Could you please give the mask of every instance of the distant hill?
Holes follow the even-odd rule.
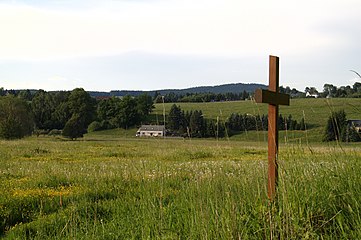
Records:
[[[133,96],[137,96],[141,94],[146,93],[152,96],[157,92],[162,95],[164,95],[172,92],[176,94],[197,93],[217,93],[215,94],[222,93],[240,93],[244,91],[249,92],[254,92],[258,88],[267,88],[267,86],[262,84],[257,84],[253,83],[251,84],[236,83],[232,84],[228,84],[213,86],[204,86],[182,89],[167,89],[159,90],[145,91],[123,90],[113,90],[109,92],[103,92],[89,91],[89,94],[94,97],[122,96],[130,95]]]

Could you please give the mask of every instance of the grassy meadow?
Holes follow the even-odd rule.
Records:
[[[311,124],[317,127],[324,125],[331,111],[336,111],[344,109],[350,119],[360,118],[361,110],[361,98],[335,98],[337,99],[329,98],[330,99],[320,98],[316,99],[312,98],[303,98],[301,99],[290,99],[290,106],[280,106],[280,114],[287,116],[291,113],[294,119],[299,119],[303,117]],[[182,110],[188,111],[193,110],[202,110],[204,117],[214,119],[218,117],[225,119],[232,113],[245,113],[254,115],[261,114],[267,114],[267,104],[260,104],[250,100],[244,101],[220,102],[189,103],[175,103],[175,104],[180,106]],[[162,102],[155,105],[154,114],[158,114],[159,120],[162,120],[163,106]],[[173,103],[165,103],[164,106],[167,114],[174,103]]]
[[[287,141],[300,142],[298,141],[316,142],[320,142],[322,137],[327,120],[333,110],[334,111],[345,110],[348,119],[361,119],[361,98],[347,98],[327,99],[321,98],[317,99],[309,98],[305,99],[291,99],[290,106],[280,106],[280,113],[285,117],[287,117],[291,114],[294,120],[300,121],[303,116],[308,130],[306,132],[302,131],[297,133],[296,131],[289,134],[283,133],[281,131],[280,138],[282,140],[287,139]],[[249,100],[250,101],[244,101],[200,103],[175,103],[179,105],[183,111],[202,110],[204,118],[217,119],[217,117],[224,122],[229,117],[231,113],[237,113],[255,115],[268,114],[268,108],[267,104],[259,104]],[[267,133],[262,134],[255,132],[250,132],[250,133],[231,136],[237,140],[250,141],[258,141],[266,139],[268,138],[263,136]],[[161,123],[163,120],[163,104],[155,104],[155,108],[153,114],[153,119],[158,119]],[[164,103],[165,112],[168,113],[173,103]]]
[[[267,145],[264,138],[265,133],[250,132],[222,139],[141,139],[134,137],[136,129],[124,130],[112,130],[90,133],[78,141],[70,141],[58,137],[42,136],[10,141],[0,141],[1,160],[0,169],[0,237],[7,239],[361,239],[361,148],[359,143],[351,144],[327,143],[316,142],[317,131],[321,132],[322,124],[321,118],[327,119],[330,108],[344,109],[350,118],[360,118],[360,100],[338,99],[326,107],[324,99],[292,100],[289,110],[296,120],[305,112],[306,120],[316,126],[307,133],[293,132],[282,132],[280,139],[278,196],[275,202],[270,203],[266,197],[267,155]],[[202,109],[205,115],[216,117],[220,108],[224,117],[229,115],[231,111],[266,111],[266,107],[249,102],[207,103],[208,109],[201,104],[180,104],[183,110]],[[156,105],[156,113],[162,110],[162,105]],[[281,107],[282,114],[286,107]]]

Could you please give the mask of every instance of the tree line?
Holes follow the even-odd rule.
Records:
[[[194,137],[224,137],[226,133],[229,136],[242,132],[255,130],[260,131],[264,131],[268,130],[268,115],[256,115],[233,113],[223,122],[218,119],[217,120],[211,119],[205,119],[201,110],[189,111],[183,111],[180,107],[175,104],[173,104],[168,115],[167,128],[170,132],[168,134],[173,136]],[[305,130],[306,126],[303,118],[299,121],[293,119],[291,115],[284,117],[279,114],[279,130]]]
[[[116,128],[129,128],[138,126],[142,123],[151,123],[148,117],[154,107],[154,98],[144,93],[136,97],[126,96],[121,98],[113,97],[100,100],[93,98],[83,88],[77,88],[72,91],[47,92],[42,90],[34,92],[26,90],[13,94],[0,95],[0,137],[5,139],[20,138],[33,133],[38,134],[46,133],[55,134],[61,133],[66,137],[73,139],[80,137],[88,131],[93,131]],[[257,130],[264,131],[268,129],[268,115],[255,115],[232,113],[225,122],[218,119],[205,119],[201,110],[185,111],[173,103],[167,118],[167,127],[170,135],[190,137],[223,137],[227,134],[229,136],[245,131]],[[333,113],[328,120],[324,136],[324,141],[338,140],[343,141],[360,141],[360,133],[350,126],[344,111]],[[279,130],[304,130],[306,126],[303,118],[299,121],[293,119],[292,114],[286,117],[279,115]],[[355,89],[361,89],[361,85],[355,84]]]
[[[317,96],[323,98],[360,98],[361,96],[361,82],[355,82],[352,86],[348,85],[346,86],[342,86],[338,87],[332,84],[324,84],[323,89],[320,93],[315,87],[306,87],[305,89],[305,93],[309,93],[308,96]]]
[[[177,105],[173,104],[168,115],[167,128],[168,132],[167,135],[175,136],[192,137],[225,137],[225,130],[224,126],[219,121],[211,119],[205,119],[201,110],[188,111],[184,111]]]
[[[154,101],[157,103],[161,103],[164,101],[165,103],[188,102],[208,102],[231,101],[236,101],[250,99],[254,93],[245,91],[238,93],[234,93],[230,92],[224,93],[185,93],[179,94],[172,92],[162,95],[156,91],[154,97]],[[293,98],[319,97],[324,98],[361,98],[361,82],[356,82],[351,86],[350,85],[338,87],[334,85],[330,84],[324,84],[322,93],[320,92],[314,87],[306,87],[304,92],[298,90],[294,88],[291,89],[289,86],[280,86],[279,91],[282,93],[289,94]]]
[[[172,92],[162,95],[158,92],[155,93],[154,97],[154,101],[157,103],[161,103],[164,101],[165,103],[188,102],[209,102],[232,101],[236,101],[248,99],[250,97],[250,93],[246,91],[244,91],[240,93],[234,93],[230,92],[224,93],[195,93],[175,94],[177,93]]]
[[[238,133],[238,132],[254,130],[261,131],[268,131],[268,115],[256,115],[246,114],[232,113],[228,118],[226,122],[227,127],[231,133]],[[303,117],[300,121],[294,120],[291,114],[287,117],[282,116],[282,114],[279,114],[278,121],[278,130],[305,130],[306,128],[305,122]]]
[[[61,132],[64,136],[73,139],[80,137],[87,132],[89,127],[93,130],[106,129],[119,127],[124,128],[132,127],[137,125],[148,116],[153,107],[153,101],[151,97],[144,94],[137,97],[128,96],[121,98],[114,97],[98,101],[90,96],[83,88],[77,88],[71,91],[46,92],[42,90],[36,91],[35,95],[29,94],[19,94],[7,94],[0,97],[0,137],[5,139],[20,138],[32,133],[39,134],[52,132],[57,133]]]
[[[252,91],[247,90],[237,93],[230,91],[228,87],[227,92],[216,93],[210,92],[205,93],[203,92],[179,92],[177,90],[161,94],[162,90],[158,91],[152,91],[153,101],[157,103],[195,102],[208,102],[231,101],[236,101],[249,99],[254,95]],[[361,97],[361,82],[356,82],[351,87],[350,85],[338,87],[332,84],[324,83],[323,90],[319,92],[315,87],[306,87],[304,92],[298,90],[294,88],[280,86],[279,92],[289,94],[293,98],[318,97],[324,98],[328,97],[335,98],[357,98]],[[0,88],[0,96],[10,95],[17,96],[30,102],[34,96],[41,90],[17,90]],[[100,95],[106,93],[91,92],[95,98],[107,97],[106,98],[113,96],[119,91],[112,91],[106,95]],[[124,92],[131,96],[136,97],[146,94],[151,95],[141,91],[121,91],[119,92]]]

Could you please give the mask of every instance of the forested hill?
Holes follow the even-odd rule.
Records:
[[[182,89],[166,89],[162,90],[144,91],[120,90],[113,90],[109,92],[103,92],[89,91],[89,94],[94,97],[118,96],[124,96],[126,95],[137,96],[143,93],[147,93],[149,95],[153,96],[156,92],[162,95],[172,93],[176,94],[197,93],[240,93],[244,91],[249,92],[254,92],[258,88],[267,88],[267,86],[262,84],[250,84],[237,83],[233,84],[227,84],[215,86],[205,86],[197,87]]]

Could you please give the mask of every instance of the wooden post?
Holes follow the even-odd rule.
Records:
[[[269,90],[257,89],[255,93],[255,99],[257,103],[269,103],[268,114],[268,184],[267,186],[269,199],[272,200],[275,198],[278,175],[278,166],[277,162],[278,156],[278,117],[279,105],[289,105],[289,95],[279,93],[279,58],[275,56],[270,56],[269,61]]]

